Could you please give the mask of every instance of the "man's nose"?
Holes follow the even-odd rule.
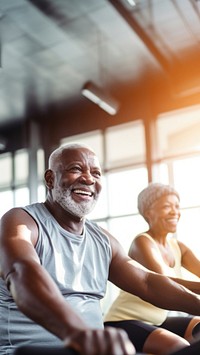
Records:
[[[92,174],[88,171],[83,173],[82,172],[80,179],[82,181],[85,183],[90,184],[94,184],[95,182],[95,180]]]

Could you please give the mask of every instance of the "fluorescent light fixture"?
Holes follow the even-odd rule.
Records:
[[[112,98],[103,92],[103,89],[102,89],[91,82],[89,81],[87,82],[86,82],[82,89],[82,95],[89,99],[91,101],[98,105],[98,106],[111,115],[115,115],[117,113],[118,107],[119,106],[116,100]]]
[[[127,0],[128,3],[132,6],[136,6],[136,1],[132,0]]]

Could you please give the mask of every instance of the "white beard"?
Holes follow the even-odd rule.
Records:
[[[62,188],[58,186],[57,185],[54,189],[54,198],[57,203],[64,209],[74,215],[80,218],[84,218],[83,217],[91,212],[95,206],[97,201],[97,198],[95,198],[90,201],[84,201],[80,203],[76,203],[72,198],[71,195],[71,191],[67,188]]]

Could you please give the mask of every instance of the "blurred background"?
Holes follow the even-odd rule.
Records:
[[[150,181],[168,183],[174,186],[181,196],[181,208],[182,216],[178,226],[177,237],[190,246],[200,258],[200,56],[200,0],[12,0],[0,0],[0,216],[13,206],[20,206],[45,199],[45,190],[43,176],[49,155],[53,149],[67,142],[77,141],[89,144],[96,152],[100,159],[103,170],[103,192],[95,211],[90,216],[118,238],[126,251],[133,237],[146,228],[144,220],[138,215],[137,204],[137,195]],[[115,296],[115,290],[109,289],[109,299]]]

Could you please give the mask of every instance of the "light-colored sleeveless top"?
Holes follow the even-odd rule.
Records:
[[[140,298],[132,295],[126,292],[121,290],[105,316],[103,321],[109,321],[132,320],[139,320],[151,324],[155,325],[159,325],[163,323],[167,317],[168,311],[157,307],[149,303],[144,301]],[[176,239],[172,236],[168,241],[168,242],[173,253],[175,261],[174,267],[172,268],[166,265],[165,272],[165,276],[177,277],[182,278],[181,271],[181,252]],[[160,252],[159,248],[153,238],[149,234],[145,233],[144,235],[152,241],[155,245],[159,252]],[[138,235],[136,238],[140,236]]]
[[[47,209],[43,203],[37,203],[22,208],[26,211],[33,217],[37,224],[39,229],[39,236],[35,248],[40,260],[41,264],[49,273],[57,285],[65,299],[90,327],[99,328],[103,328],[103,319],[100,301],[105,294],[111,258],[111,246],[108,238],[96,223],[88,220],[85,221],[84,232],[81,236],[70,233],[61,227]],[[61,340],[45,330],[45,329],[33,322],[18,310],[14,301],[6,287],[5,283],[0,277],[0,355],[11,354],[15,347],[21,345],[32,345],[51,346],[62,345]]]

